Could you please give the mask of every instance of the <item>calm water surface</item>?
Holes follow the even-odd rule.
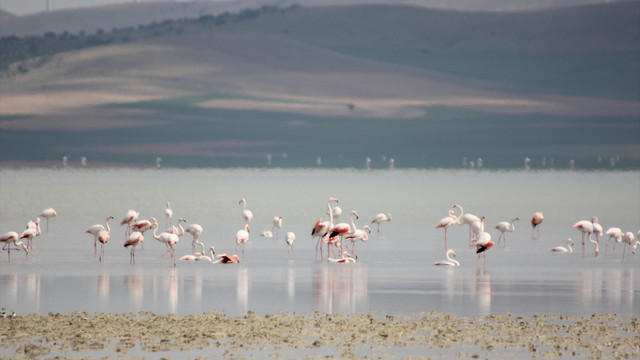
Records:
[[[261,314],[281,311],[342,313],[359,312],[411,313],[425,311],[443,311],[465,316],[482,316],[492,313],[580,315],[605,312],[626,316],[640,313],[640,255],[631,255],[622,260],[622,245],[605,247],[606,238],[600,238],[600,256],[595,258],[593,244],[588,244],[583,258],[580,233],[570,226],[577,221],[597,216],[605,229],[614,226],[636,233],[640,227],[640,172],[578,172],[558,171],[536,172],[490,172],[427,170],[366,171],[356,170],[164,169],[156,170],[110,169],[0,169],[0,233],[20,231],[45,208],[54,207],[59,215],[50,221],[49,234],[43,221],[43,234],[34,240],[34,250],[28,255],[13,251],[9,262],[5,252],[0,258],[0,306],[21,314],[78,311],[99,312],[140,312],[192,314],[215,310],[237,316],[250,310]],[[142,218],[155,217],[165,229],[164,204],[170,200],[175,222],[180,216],[203,226],[202,242],[220,252],[235,253],[235,232],[243,227],[238,201],[244,197],[254,214],[244,260],[239,266],[197,262],[178,262],[175,268],[161,255],[166,248],[146,232],[144,249],[138,248],[136,265],[129,265],[129,250],[123,247],[125,229],[118,224],[128,209],[136,209]],[[372,233],[368,242],[356,244],[357,264],[329,264],[315,260],[315,240],[310,239],[310,229],[319,217],[325,217],[326,203],[330,195],[338,198],[344,213],[339,221],[348,222],[347,214],[354,209],[361,215],[355,224],[362,228],[379,212],[392,213],[393,221],[382,225],[382,236]],[[439,268],[431,264],[445,259],[443,231],[434,226],[457,202],[467,211],[486,218],[486,229],[497,243],[496,223],[519,216],[515,232],[507,234],[507,246],[489,249],[485,265],[468,246],[468,227],[458,226],[449,229],[449,247],[455,248],[460,268]],[[103,263],[93,256],[93,236],[83,232],[92,224],[103,223],[107,215],[115,216]],[[260,237],[260,232],[271,228],[271,218],[284,217],[279,240]],[[533,239],[529,220],[535,211],[545,212],[539,238]],[[297,259],[289,259],[283,233],[295,231]],[[550,253],[551,246],[564,245],[569,236],[577,241],[573,254]],[[191,253],[191,235],[186,234],[177,246],[177,256]]]

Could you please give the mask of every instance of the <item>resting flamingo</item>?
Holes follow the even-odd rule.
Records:
[[[550,249],[550,251],[555,252],[567,252],[572,253],[573,249],[574,242],[573,241],[570,237],[567,241],[567,247],[561,246],[557,246]]]
[[[237,231],[235,239],[236,241],[236,253],[238,253],[238,247],[241,243],[242,245],[242,256],[244,259],[244,253],[245,243],[250,240],[249,239],[249,234],[250,228],[248,222],[244,227],[243,229]]]
[[[130,264],[136,265],[135,264],[135,249],[138,245],[143,243],[144,239],[144,237],[142,233],[138,231],[133,231],[128,238],[124,245],[125,248],[130,246],[131,247],[130,258]]]
[[[7,251],[8,255],[8,261],[10,261],[10,254],[11,250],[15,250],[20,251],[19,246],[22,246],[26,254],[30,253],[27,247],[22,241],[18,241],[19,237],[18,233],[13,231],[8,232],[3,234],[0,238],[0,243],[4,243],[4,246],[2,248],[3,251]],[[11,248],[12,244],[17,248]]]
[[[214,262],[215,249],[212,245],[209,249],[210,255],[212,256],[207,256],[204,254],[205,250],[204,244],[203,243],[198,241],[198,246],[199,244],[202,248],[202,252],[195,253],[193,254],[185,255],[179,258],[178,260],[183,261],[208,261],[212,263]]]
[[[448,215],[448,216],[441,219],[438,223],[435,228],[437,229],[442,228],[444,228],[444,242],[445,252],[448,248],[447,243],[447,232],[449,227],[457,223],[458,222],[458,218],[455,214],[454,210],[449,210]],[[457,204],[452,207],[454,208],[458,208],[459,206]]]
[[[540,226],[543,221],[544,217],[544,216],[543,212],[535,212],[531,220],[531,224],[533,229],[532,232],[532,239],[535,239],[540,237]],[[536,237],[535,235],[536,229],[537,227],[538,232],[538,236]]]
[[[486,232],[481,232],[478,236],[474,241],[473,245],[477,247],[476,253],[478,254],[477,265],[478,267],[480,256],[484,256],[484,264],[486,267],[486,251],[490,249],[495,243],[491,240],[491,235]]]
[[[618,227],[611,227],[604,233],[609,236],[609,237],[605,246],[605,255],[606,255],[609,242],[613,239],[614,241],[614,252],[616,243],[620,243],[622,240],[623,233],[621,229]]]
[[[193,237],[192,244],[192,250],[195,251],[195,247],[196,245],[199,241],[199,237],[202,233],[203,229],[201,225],[197,224],[193,223],[195,224],[190,224],[185,231],[186,233],[190,233]]]
[[[434,262],[434,264],[432,265],[439,266],[460,266],[460,263],[456,260],[451,258],[450,256],[455,256],[456,255],[454,250],[453,249],[449,249],[448,251],[447,249],[446,256],[447,260]]]
[[[46,225],[47,233],[49,233],[49,219],[50,219],[57,216],[57,213],[55,209],[50,207],[43,210],[39,216],[46,218]]]
[[[506,247],[506,237],[505,233],[508,232],[514,232],[515,230],[515,224],[514,226],[515,221],[519,221],[519,217],[514,217],[516,218],[512,218],[511,222],[503,221],[504,222],[500,222],[494,227],[501,232],[501,234],[498,240],[498,247],[500,243],[500,239],[504,239],[504,247]]]
[[[246,202],[245,198],[241,198],[240,202],[238,203],[242,205],[242,209],[241,214],[247,225],[252,219],[253,217],[253,214],[251,210],[246,209]]]
[[[239,263],[240,261],[238,256],[234,254],[235,255],[231,255],[224,253],[217,255],[218,260],[213,263]]]
[[[380,229],[381,223],[386,222],[390,222],[392,219],[392,215],[390,214],[378,213],[371,222],[371,224],[377,224],[377,235],[381,237],[382,233]]]
[[[127,238],[131,231],[129,225],[137,221],[139,214],[139,213],[132,209],[129,209],[125,214],[123,218],[120,223],[121,226],[126,225],[127,225],[126,229],[125,230],[125,240],[126,242]]]
[[[342,254],[342,257],[337,259],[331,258],[327,258],[327,261],[330,263],[354,263],[357,261],[353,258],[352,258],[350,254],[346,251],[345,250]]]
[[[593,217],[591,221],[583,220],[579,221],[572,225],[572,227],[577,229],[582,232],[582,247],[583,251],[582,253],[584,258],[585,252],[585,237],[588,237],[589,241],[591,241],[591,235],[593,232]]]
[[[109,221],[115,218],[112,216],[107,216],[105,220],[105,227],[101,224],[95,224],[88,228],[85,232],[93,235],[94,237],[94,256],[98,255],[97,254],[97,244],[98,238],[97,236],[100,231],[104,231],[108,229],[109,233],[110,231]]]
[[[294,232],[287,232],[285,238],[285,242],[287,243],[288,247],[288,257],[290,257],[290,254],[293,253],[296,259],[297,258],[298,258],[293,248],[293,245],[296,238],[296,236]]]
[[[365,242],[368,241],[368,236],[371,231],[370,225],[366,225],[361,229],[356,229],[352,234],[347,234],[344,238],[345,242],[349,241],[351,245],[351,249],[350,249],[353,255],[356,260],[358,257],[355,251],[355,245],[357,241]],[[346,246],[349,251],[349,242]]]

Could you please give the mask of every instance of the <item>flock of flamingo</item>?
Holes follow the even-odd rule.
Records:
[[[213,246],[209,247],[207,255],[204,244],[199,240],[204,228],[198,224],[193,224],[183,227],[181,223],[186,223],[186,219],[179,217],[177,225],[173,225],[173,211],[168,201],[164,210],[167,229],[158,235],[158,222],[155,218],[139,219],[139,213],[134,210],[128,210],[120,222],[120,226],[125,226],[124,247],[130,249],[130,263],[135,265],[135,250],[137,246],[144,247],[144,233],[149,230],[153,230],[153,238],[165,245],[166,250],[160,257],[170,256],[174,267],[176,263],[175,249],[182,236],[187,233],[192,235],[192,253],[176,259],[180,261],[206,261],[212,263],[239,263],[244,254],[244,247],[250,236],[250,224],[254,214],[248,209],[246,200],[242,198],[239,203],[244,224],[243,228],[237,231],[235,238],[236,243],[235,254],[231,255],[226,253],[216,254]],[[315,250],[317,260],[324,261],[326,248],[326,261],[330,263],[354,263],[358,257],[354,246],[359,242],[366,242],[371,231],[370,225],[376,224],[377,236],[383,235],[380,229],[381,224],[392,220],[391,214],[380,213],[371,220],[369,225],[357,229],[354,218],[359,219],[357,211],[350,212],[350,223],[336,222],[342,214],[342,210],[337,204],[339,199],[332,197],[328,200],[326,213],[329,219],[319,218],[311,228],[311,239],[317,239]],[[450,226],[457,225],[469,225],[469,246],[476,248],[478,267],[481,256],[486,264],[486,252],[494,246],[491,235],[485,231],[485,216],[479,217],[470,213],[464,213],[462,206],[456,204],[436,225],[435,229],[444,228],[444,244],[446,260],[434,262],[434,266],[461,266],[455,258],[455,251],[448,248],[447,232]],[[605,252],[611,240],[614,240],[614,252],[616,243],[624,243],[622,259],[629,250],[634,254],[640,241],[636,241],[633,232],[623,232],[619,227],[611,227],[605,233],[596,216],[589,220],[577,221],[572,227],[582,232],[582,253],[584,258],[586,241],[595,245],[595,258],[599,253],[599,236],[608,235]],[[33,239],[41,234],[40,217],[45,218],[47,222],[46,229],[49,233],[49,219],[58,215],[53,208],[47,208],[41,212],[35,222],[30,220],[22,234],[12,231],[3,234],[0,239],[4,245],[2,250],[7,252],[10,261],[10,252],[23,250],[28,254],[33,248]],[[107,215],[104,225],[96,224],[89,227],[85,232],[94,236],[94,256],[98,256],[97,244],[100,243],[99,261],[103,261],[105,245],[110,241],[111,229],[109,223],[115,217]],[[519,218],[515,217],[508,221],[501,221],[493,227],[500,232],[498,247],[502,240],[506,247],[506,233],[515,231],[515,223]],[[278,238],[278,233],[282,226],[282,216],[274,216],[272,223],[272,229],[261,232],[260,237]],[[535,212],[531,219],[532,239],[538,237],[544,217],[543,212]],[[284,239],[288,247],[288,256],[297,258],[293,246],[296,236],[294,232],[286,232]],[[574,243],[570,237],[566,246],[557,246],[549,249],[554,252],[572,252]]]
[[[450,257],[455,255],[455,251],[447,247],[447,231],[450,226],[457,225],[469,225],[469,246],[476,246],[478,257],[477,266],[482,255],[486,263],[486,253],[494,244],[490,234],[484,231],[485,225],[485,216],[479,217],[469,213],[465,214],[463,208],[456,204],[446,217],[442,218],[437,224],[435,229],[444,228],[444,244],[447,260],[435,262],[435,266],[460,266],[460,263]],[[585,256],[585,248],[587,240],[595,245],[595,257],[599,256],[599,237],[603,235],[603,228],[598,222],[598,218],[594,217],[590,220],[581,220],[571,226],[582,232],[582,255]],[[624,232],[618,227],[611,227],[604,234],[609,236],[605,248],[605,252],[608,247],[610,241],[614,239],[614,252],[615,244],[623,242],[625,246],[622,256],[623,261],[625,255],[629,250],[634,254],[640,242],[636,240],[633,232]],[[515,217],[508,221],[501,221],[493,227],[501,233],[498,239],[498,246],[503,239],[506,247],[506,232],[515,232],[515,223],[519,218]],[[535,212],[531,219],[532,233],[532,239],[540,236],[540,226],[544,219],[544,214],[540,212]],[[574,243],[570,237],[566,246],[557,246],[549,249],[553,252],[572,252]],[[454,209],[458,209],[460,213],[456,215]],[[596,235],[596,239],[592,239],[592,235]],[[640,230],[637,236],[640,240]]]

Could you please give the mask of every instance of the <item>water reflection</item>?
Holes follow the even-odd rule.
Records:
[[[100,275],[96,276],[96,281],[100,308],[104,308],[108,307],[109,303],[110,285],[110,277],[107,273],[106,275]]]
[[[248,269],[243,267],[238,269],[236,277],[236,288],[237,304],[238,312],[242,314],[248,311],[249,285],[249,280]]]
[[[634,293],[638,291],[638,281],[635,277],[636,273],[630,269],[585,269],[580,272],[580,279],[577,293],[579,297],[578,302],[585,308],[598,308],[602,311],[609,311],[614,312],[623,307],[630,305],[634,306]]]
[[[142,276],[138,272],[133,274],[129,274],[124,276],[124,283],[128,293],[131,307],[134,311],[139,311],[142,309],[144,297],[144,281]]]
[[[336,266],[320,266],[316,268],[313,278],[314,305],[316,310],[328,313],[347,313],[361,311],[365,311],[368,307],[368,276],[366,267],[362,267],[352,266],[348,264],[339,264]]]
[[[489,315],[491,312],[491,308],[493,293],[493,288],[492,275],[490,271],[477,269],[476,274],[475,280],[472,284],[473,287],[472,292],[476,297],[476,303],[478,306],[478,313],[483,316]]]

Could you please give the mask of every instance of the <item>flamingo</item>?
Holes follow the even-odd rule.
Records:
[[[30,253],[27,247],[22,241],[18,241],[19,237],[18,232],[10,231],[0,236],[0,243],[4,243],[2,250],[8,252],[8,259],[10,262],[10,250],[20,250],[18,246],[22,246],[26,254]],[[12,243],[17,248],[11,248]]]
[[[473,238],[473,240],[477,239],[478,234],[484,232],[485,226],[485,221],[484,223],[485,217],[483,216],[482,215],[479,219],[470,224],[470,228],[472,232]]]
[[[178,222],[178,226],[173,226],[173,225],[165,231],[167,232],[175,234],[179,237],[183,236],[185,234],[185,230],[182,225],[181,223],[185,223],[186,225],[186,219],[184,218],[179,218]]]
[[[614,252],[615,250],[615,244],[621,242],[623,234],[622,230],[618,227],[611,227],[604,233],[610,237],[607,241],[605,248],[605,255],[606,255],[609,242],[612,238],[614,241]]]
[[[100,224],[95,224],[90,227],[84,232],[87,233],[92,234],[94,237],[94,257],[97,253],[97,246],[98,236],[97,236],[100,231],[104,231],[108,229],[109,233],[110,232],[109,221],[115,218],[112,216],[107,216],[105,220],[105,226],[104,226]]]
[[[331,215],[334,221],[337,221],[342,214],[343,211],[342,211],[341,207],[340,207],[336,205],[331,208],[331,211],[327,210],[326,214],[329,215]]]
[[[217,255],[218,260],[213,263],[239,263],[240,261],[238,256],[234,254],[235,255],[231,255],[224,253]]]
[[[290,257],[290,254],[292,251],[296,259],[297,258],[298,258],[293,248],[293,244],[296,238],[296,236],[294,232],[287,232],[285,238],[285,240],[288,246],[288,257]]]
[[[506,248],[506,237],[505,232],[514,232],[515,228],[515,224],[514,226],[515,221],[519,221],[519,217],[514,217],[516,218],[512,218],[511,222],[505,222],[507,221],[500,222],[494,227],[501,232],[501,234],[498,240],[498,247],[500,243],[500,239],[504,239],[504,245]]]
[[[354,263],[357,261],[353,258],[352,258],[350,254],[346,251],[344,251],[341,258],[335,259],[331,258],[327,258],[327,261],[330,263]]]
[[[126,213],[120,223],[121,226],[126,225],[127,225],[126,229],[125,230],[125,241],[126,241],[131,229],[128,225],[129,225],[137,221],[139,214],[139,213],[134,210],[130,209]]]
[[[319,237],[316,245],[316,260],[317,258],[318,248],[320,248],[321,258],[322,260],[322,240],[333,225],[332,215],[329,215],[330,221],[325,221],[321,218],[319,218],[313,227],[311,233],[312,239],[315,237]],[[331,214],[331,202],[338,202],[338,198],[330,197],[327,204],[328,208]]]
[[[598,257],[599,253],[599,245],[598,241],[594,240],[589,237],[589,242],[593,243],[595,246],[595,257]]]
[[[175,238],[178,238],[177,235],[169,232],[163,232],[159,235],[158,236],[157,231],[158,227],[155,223],[153,227],[154,228],[153,235],[154,238],[158,241],[165,244],[167,249],[166,250],[161,256],[162,257],[167,254],[171,252],[171,250],[169,247],[169,241],[171,240],[175,241]]]
[[[390,222],[392,219],[392,215],[390,214],[378,213],[371,222],[372,225],[373,223],[377,224],[377,235],[380,236],[382,235],[382,231],[381,233],[380,228],[381,223],[386,222]]]
[[[480,255],[484,257],[484,264],[486,267],[486,251],[490,249],[495,243],[491,240],[491,235],[486,232],[480,232],[478,236],[474,241],[473,245],[477,247],[476,253],[478,254],[477,265],[479,264]]]
[[[104,246],[106,245],[110,238],[110,232],[105,229],[98,232],[97,236],[98,240],[101,244],[101,250],[99,260],[100,262],[104,256]]]
[[[537,227],[538,233],[538,239],[540,236],[540,230],[539,226],[542,222],[544,218],[543,212],[535,212],[531,220],[531,224],[533,229],[532,234],[532,238],[534,239],[536,238],[534,234]]]
[[[183,261],[208,261],[212,263],[213,263],[215,258],[214,256],[215,252],[215,249],[212,245],[209,249],[209,251],[211,256],[207,256],[204,254],[205,250],[204,244],[203,243],[198,241],[198,246],[199,244],[202,248],[202,252],[195,253],[193,254],[185,255],[179,258],[178,260]]]
[[[458,205],[458,207],[460,210],[460,216],[459,214],[457,223],[460,225],[465,225],[465,224],[469,226],[469,242],[471,243],[473,239],[473,235],[472,226],[473,223],[480,220],[481,219],[477,216],[470,213],[465,214],[463,209],[462,206]]]
[[[594,217],[592,218],[593,228],[593,232],[596,237],[596,240],[599,244],[599,236],[602,236],[603,234],[603,229],[601,225],[601,224],[598,223],[598,217]]]
[[[277,239],[279,230],[280,229],[282,228],[283,221],[282,216],[275,216],[272,221],[272,237],[274,233],[275,235],[275,239]]]
[[[448,216],[441,219],[436,226],[435,229],[444,228],[445,250],[446,251],[448,247],[447,246],[447,232],[449,227],[457,223],[458,222],[458,218],[455,214],[454,210],[449,210],[448,215]],[[457,204],[452,207],[454,208],[458,208],[459,206]]]
[[[47,224],[46,229],[47,227],[47,233],[49,233],[49,219],[57,216],[57,213],[55,209],[50,207],[43,210],[39,216],[46,218],[46,222]]]
[[[239,202],[240,205],[241,203],[243,207],[242,208],[241,214],[247,224],[252,220],[253,216],[253,214],[251,210],[246,209],[246,202],[245,198],[241,198],[241,199]]]
[[[635,242],[631,249],[632,254],[635,254],[636,250],[636,249],[640,243],[640,241],[635,241]]]
[[[625,232],[622,238],[622,240],[624,243],[625,244],[623,252],[622,260],[624,260],[624,257],[627,251],[627,246],[631,246],[632,245],[635,238],[633,233],[629,231],[630,232]]]
[[[129,225],[130,227],[130,231],[132,230],[137,231],[143,234],[148,230],[149,230],[155,226],[159,226],[157,221],[154,217],[150,217],[148,220],[144,220],[136,221]],[[143,241],[140,248],[144,249],[144,242]]]
[[[170,202],[167,202],[166,205],[165,212],[166,222],[166,226],[172,225],[172,220],[173,212],[170,205]]]
[[[449,249],[448,251],[447,249],[446,256],[447,260],[434,262],[434,264],[432,265],[439,266],[460,266],[460,263],[456,260],[451,258],[450,256],[455,256],[456,255],[454,250],[453,249]]]
[[[329,241],[337,237],[343,240],[345,235],[353,233],[356,228],[353,217],[355,216],[356,219],[360,218],[358,214],[355,210],[350,213],[350,217],[351,225],[347,223],[339,223],[332,227],[329,233]]]
[[[371,231],[371,229],[367,224],[361,229],[356,229],[352,234],[347,234],[344,238],[345,241],[351,241],[351,250],[353,254],[355,259],[357,259],[357,255],[355,251],[355,243],[358,241],[366,242],[368,239],[368,235]],[[346,246],[349,250],[348,244]]]
[[[273,232],[270,230],[265,230],[260,233],[261,238],[262,237],[273,238]]]
[[[579,221],[572,225],[572,227],[577,229],[582,232],[582,240],[583,258],[585,254],[585,236],[588,236],[589,241],[591,241],[591,235],[593,232],[593,218],[592,221],[583,220]]]
[[[33,239],[41,234],[40,231],[39,226],[35,227],[29,227],[25,230],[24,230],[20,236],[20,239],[28,239],[27,241],[29,250],[33,250]]]
[[[133,231],[128,238],[124,245],[125,248],[130,246],[131,247],[130,258],[130,264],[136,265],[135,264],[135,250],[136,246],[143,243],[144,239],[143,233],[138,231]]]
[[[573,247],[574,243],[572,239],[570,237],[567,241],[567,247],[561,246],[557,246],[550,249],[550,251],[555,252],[567,252],[572,253],[573,251]]]
[[[244,229],[238,230],[236,234],[236,253],[238,253],[238,248],[239,244],[242,244],[242,255],[244,259],[244,250],[245,244],[249,239],[249,234],[250,228],[248,223],[244,225]]]
[[[192,243],[192,247],[193,251],[195,251],[195,247],[198,242],[199,238],[199,237],[202,233],[203,229],[201,225],[197,224],[193,224],[189,225],[186,230],[183,230],[187,233],[190,233],[193,237]]]

